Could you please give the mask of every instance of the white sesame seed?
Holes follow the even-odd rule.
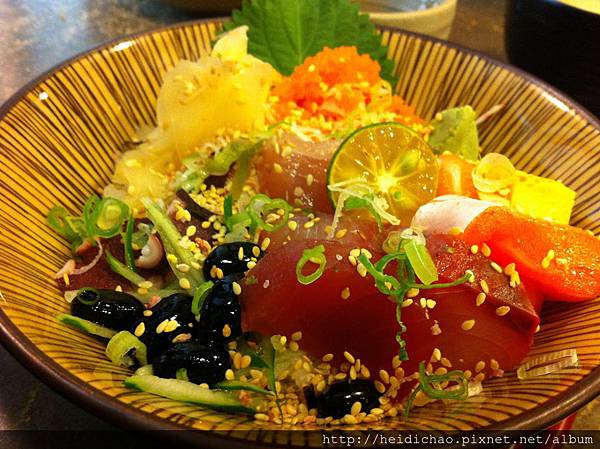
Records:
[[[481,360],[477,362],[475,366],[475,370],[477,373],[482,371],[485,367],[486,365],[484,361]]]
[[[179,286],[184,289],[189,290],[187,289],[191,289],[191,285],[190,281],[186,278],[180,278],[179,281]]]
[[[355,363],[355,359],[354,356],[347,351],[344,351],[343,355],[348,362],[352,364]]]
[[[484,243],[481,248],[481,250],[482,254],[486,257],[490,257],[491,253],[491,249],[489,247],[486,243]]]
[[[145,324],[144,322],[140,322],[136,328],[134,332],[135,337],[139,337],[143,335],[145,331]]]
[[[476,306],[480,306],[484,303],[486,299],[486,295],[484,292],[480,292],[476,297]]]
[[[475,324],[475,320],[473,319],[469,319],[471,320],[466,320],[461,324],[461,328],[466,331],[467,331],[471,330],[474,326]]]
[[[491,262],[490,264],[491,266],[496,272],[501,273],[503,272],[502,268],[495,262]]]
[[[489,287],[486,281],[487,280],[482,279],[481,281],[480,279],[480,286],[484,293],[488,294],[489,292]]]
[[[419,295],[420,291],[420,290],[415,288],[411,288],[407,291],[406,296],[409,298],[413,298]]]
[[[510,307],[508,306],[501,306],[496,309],[496,314],[499,316],[503,316],[509,313],[510,309]]]
[[[234,281],[232,284],[232,289],[235,295],[239,296],[242,292],[242,288],[241,288],[240,284]]]
[[[329,353],[327,354],[326,354],[322,357],[322,361],[327,362],[329,362],[333,360],[334,356],[333,354]]]
[[[347,287],[343,289],[340,296],[341,296],[342,299],[348,299],[350,296],[350,291],[349,287]]]

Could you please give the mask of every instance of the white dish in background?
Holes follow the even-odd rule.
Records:
[[[397,27],[410,31],[419,33],[443,39],[447,39],[450,35],[456,11],[457,0],[442,0],[438,5],[425,9],[412,10],[410,11],[402,10],[402,6],[408,1],[396,0],[383,0],[379,1],[371,0],[366,0],[361,2],[363,11],[368,12],[373,22],[379,25]],[[369,10],[373,5],[377,5],[376,11]]]

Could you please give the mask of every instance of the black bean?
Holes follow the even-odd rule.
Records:
[[[153,364],[154,375],[165,378],[175,378],[179,369],[185,369],[189,381],[197,384],[206,383],[212,385],[225,379],[225,371],[231,367],[231,362],[229,354],[223,345],[218,345],[211,347],[206,346],[196,342],[186,342],[176,344],[171,347],[154,359]]]
[[[350,413],[352,405],[356,402],[360,402],[362,406],[361,410],[368,413],[371,409],[379,406],[379,400],[380,394],[376,389],[372,382],[364,380],[349,381],[337,382],[330,385],[326,391],[315,397],[307,396],[312,402],[317,409],[319,417],[326,417],[331,416],[337,419],[345,415]]]
[[[193,329],[197,324],[191,310],[192,297],[183,293],[177,293],[161,299],[151,310],[151,315],[144,316],[132,324],[129,331],[135,334],[139,334],[138,338],[147,346],[148,356],[149,360],[151,360],[174,344],[173,339],[182,334],[191,334]],[[140,324],[143,323],[143,331],[140,335]],[[192,323],[192,327],[188,326]]]
[[[208,279],[219,279],[214,271],[214,267],[219,268],[225,277],[232,274],[242,274],[249,270],[248,263],[255,262],[261,258],[263,254],[259,246],[250,242],[235,242],[231,243],[226,243],[218,246],[209,254],[204,262],[203,268],[204,276]],[[240,259],[240,253],[242,256]]]
[[[232,275],[217,281],[205,300],[202,306],[200,314],[200,320],[194,330],[194,335],[196,339],[207,344],[214,342],[224,342],[232,340],[236,338],[242,334],[241,327],[241,307],[237,296],[233,290],[233,282],[237,282],[241,280],[241,275]],[[229,327],[229,335],[223,335],[225,326]]]
[[[144,308],[143,304],[133,296],[126,293],[116,291],[90,288],[85,288],[78,291],[76,296],[71,303],[71,312],[74,316],[91,321],[102,326],[119,331],[128,329],[131,323],[141,318]]]

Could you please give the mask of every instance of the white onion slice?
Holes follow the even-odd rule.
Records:
[[[94,258],[89,264],[74,270],[69,274],[76,275],[80,275],[85,273],[94,267],[103,255],[103,247],[99,240],[97,241],[98,247],[98,252],[96,256]]]
[[[440,233],[444,234],[448,233],[453,229],[458,229],[462,232],[470,223],[477,216],[490,207],[498,207],[497,203],[489,202],[456,195],[445,195],[435,198],[430,202],[420,207],[413,218],[411,225],[412,228],[421,229],[426,233]]]
[[[76,267],[76,263],[74,259],[69,259],[58,272],[54,275],[54,279],[58,279],[62,278],[65,274],[69,275],[72,274]]]
[[[566,350],[558,351],[551,353],[538,356],[521,365],[517,370],[517,377],[521,380],[546,375],[568,367],[576,366],[578,362],[578,357],[575,349],[568,349]]]

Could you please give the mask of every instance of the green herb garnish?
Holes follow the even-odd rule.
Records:
[[[48,212],[47,221],[49,226],[71,243],[73,253],[85,241],[95,244],[97,237],[110,238],[119,234],[130,213],[129,208],[125,203],[115,198],[100,199],[97,195],[93,194],[86,201],[83,208],[82,216],[74,216],[69,214],[63,206],[55,206]]]
[[[310,56],[314,55],[325,47],[334,48],[342,46],[355,46],[360,54],[367,54],[381,65],[381,77],[389,82],[394,87],[397,80],[393,75],[394,63],[387,58],[387,48],[383,46],[374,26],[366,15],[359,13],[359,4],[347,0],[244,0],[241,10],[235,10],[232,15],[232,21],[225,24],[225,29],[230,30],[243,25],[249,26],[248,39],[248,49],[249,53],[270,64],[282,74],[289,75]]]
[[[206,298],[212,289],[215,284],[211,281],[207,281],[199,286],[195,289],[191,307],[192,313],[197,317],[199,316],[203,304]]]
[[[193,253],[182,245],[182,236],[174,225],[164,209],[156,204],[148,198],[143,198],[142,202],[146,209],[147,216],[154,223],[154,228],[159,235],[166,253],[168,255],[172,254],[175,258],[167,257],[167,261],[171,267],[173,272],[180,281],[180,286],[184,279],[190,283],[189,288],[195,288],[205,282],[204,276]],[[178,264],[185,264],[189,268],[185,273],[176,268]]]
[[[296,275],[299,282],[304,285],[311,284],[321,277],[325,270],[327,261],[324,253],[325,249],[323,245],[319,245],[315,247],[303,250],[302,256],[297,263],[296,268]],[[304,267],[308,262],[319,265],[318,266],[315,271],[308,275],[304,275],[302,272]]]
[[[238,240],[242,240],[245,235],[254,235],[259,229],[269,232],[275,231],[287,224],[292,207],[284,199],[272,199],[263,194],[257,194],[251,198],[247,207],[238,213],[233,214],[233,200],[231,196],[226,197],[224,203],[224,215],[226,227],[230,231],[228,235],[234,234]],[[272,213],[278,215],[282,212],[280,218],[274,222],[265,220],[267,216]]]
[[[468,381],[463,371],[455,370],[442,375],[427,374],[425,370],[425,364],[421,361],[419,365],[419,384],[409,396],[404,413],[405,417],[408,417],[413,401],[420,390],[428,397],[432,399],[453,400],[465,400],[468,396]],[[450,390],[441,388],[440,384],[446,382],[455,382],[458,388]]]
[[[133,251],[133,237],[135,221],[133,215],[130,212],[126,227],[125,235],[123,239],[124,243],[124,247],[125,261],[128,268],[132,271],[136,271],[134,254]]]
[[[113,271],[129,281],[134,285],[138,287],[145,285],[150,282],[143,277],[134,271],[114,257],[110,252],[111,251],[106,250],[105,255],[107,262],[109,266]]]
[[[385,295],[394,297],[396,304],[396,318],[401,330],[395,335],[400,348],[399,354],[400,360],[408,360],[408,354],[405,348],[405,342],[400,335],[407,330],[401,319],[402,303],[409,289],[435,289],[456,286],[468,281],[471,277],[471,273],[466,273],[463,277],[448,283],[433,284],[438,278],[437,270],[425,244],[419,243],[416,238],[399,239],[399,244],[396,252],[384,256],[374,264],[369,259],[366,254],[362,253],[356,258],[366,269],[369,274],[374,278],[377,289]],[[397,262],[396,276],[386,273],[386,268],[393,261]],[[420,279],[421,283],[416,283],[416,276]]]

